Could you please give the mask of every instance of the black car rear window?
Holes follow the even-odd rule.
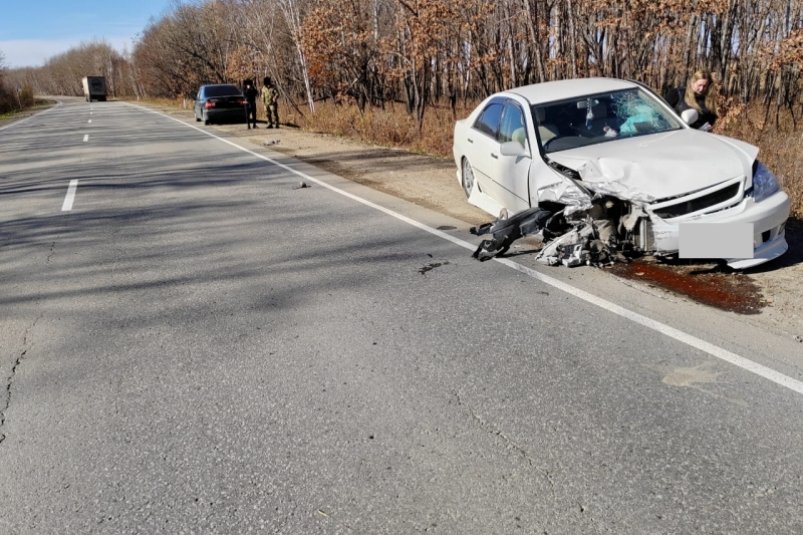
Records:
[[[204,94],[209,97],[223,96],[232,95],[240,95],[241,93],[237,87],[233,85],[215,85],[213,86],[207,86],[204,90]]]

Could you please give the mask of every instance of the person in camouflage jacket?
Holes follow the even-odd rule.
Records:
[[[262,99],[265,109],[268,128],[279,128],[278,103],[278,89],[274,86],[270,77],[265,77],[263,81],[262,95]]]

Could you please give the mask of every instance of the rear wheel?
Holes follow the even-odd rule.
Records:
[[[472,190],[474,186],[475,180],[474,174],[471,165],[468,160],[465,156],[462,160],[461,181],[462,187],[467,197],[471,195]]]
[[[207,114],[204,111],[203,117],[203,121],[204,125],[209,125],[210,123],[210,121]]]

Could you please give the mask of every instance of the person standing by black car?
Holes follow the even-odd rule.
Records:
[[[278,91],[270,77],[263,78],[262,98],[265,109],[266,115],[267,128],[279,128],[278,103]]]
[[[253,124],[253,128],[257,128],[256,121],[256,114],[257,112],[256,101],[259,91],[254,86],[253,82],[250,80],[245,80],[245,90],[244,92],[247,104],[247,122],[249,130]]]
[[[695,109],[698,113],[698,119],[689,126],[705,131],[710,131],[718,117],[716,109],[715,93],[712,89],[713,79],[709,71],[700,69],[693,74],[686,86],[679,87],[671,90],[666,96],[667,101],[679,114],[688,109]]]

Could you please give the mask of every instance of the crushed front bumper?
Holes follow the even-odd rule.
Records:
[[[729,266],[735,269],[745,269],[753,267],[778,257],[788,250],[788,245],[785,238],[784,228],[790,212],[790,201],[787,194],[781,190],[758,203],[748,195],[737,205],[728,209],[694,218],[677,218],[670,220],[663,220],[654,215],[650,216],[657,254],[671,254],[677,252],[679,247],[679,223],[693,221],[709,223],[746,223],[753,226],[754,247],[752,258],[733,258],[725,259]]]

